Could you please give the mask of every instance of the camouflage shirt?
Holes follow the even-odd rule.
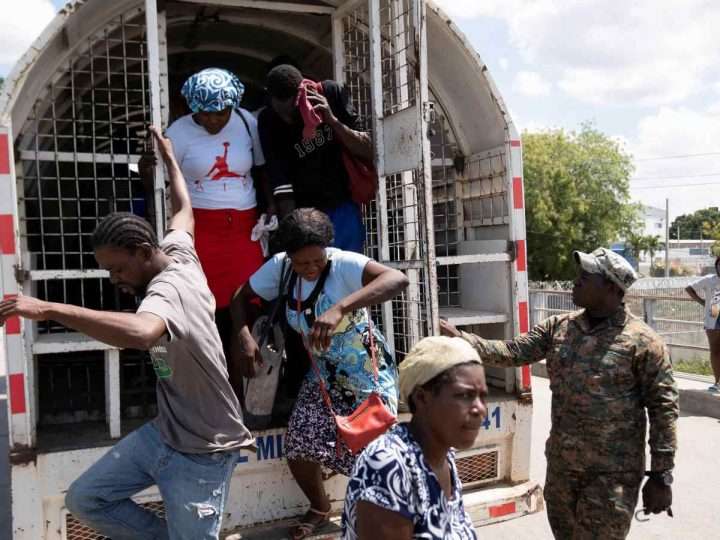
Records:
[[[646,411],[650,421],[651,470],[664,470],[673,468],[676,445],[676,422],[679,414],[678,393],[666,347],[660,337],[642,321],[631,314],[624,307],[592,328],[584,310],[551,317],[513,341],[491,341],[463,332],[463,337],[475,346],[486,364],[507,367],[524,365],[546,359],[552,397],[552,428],[546,447],[547,459],[572,470],[585,471],[635,471],[644,469],[645,453]]]

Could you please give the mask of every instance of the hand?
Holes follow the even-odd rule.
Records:
[[[333,113],[329,104],[325,96],[319,93],[315,90],[311,88],[307,88],[307,94],[309,103],[313,106],[314,111],[320,116],[325,123],[331,125],[337,122],[337,119]]]
[[[658,514],[669,509],[672,504],[672,491],[671,487],[664,484],[661,480],[650,477],[646,482],[642,490],[642,495],[644,511],[646,515],[650,513],[654,514]]]
[[[163,135],[159,128],[155,126],[150,126],[149,129],[154,139],[156,148],[164,161],[168,164],[175,160],[172,143],[168,138]]]
[[[330,346],[333,332],[343,318],[343,314],[340,308],[336,305],[334,305],[315,320],[309,336],[310,344],[313,349],[320,350],[327,350]]]
[[[455,326],[451,324],[446,320],[440,318],[440,331],[441,335],[449,337],[462,337],[461,333]]]
[[[5,299],[0,304],[0,326],[4,324],[7,319],[14,316],[19,316],[27,319],[39,321],[47,320],[50,304],[51,303],[28,296],[24,296],[19,294],[19,295]]]
[[[266,216],[265,223],[269,224],[273,216],[277,216],[278,212],[277,205],[273,202],[267,204],[266,212]]]
[[[240,366],[240,371],[244,377],[251,378],[257,376],[259,369],[263,367],[264,363],[260,349],[256,341],[249,333],[233,333],[231,347],[231,352],[233,359],[233,363]]]

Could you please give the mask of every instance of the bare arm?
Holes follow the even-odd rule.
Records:
[[[231,354],[234,361],[239,363],[243,375],[247,377],[251,377],[255,376],[257,367],[263,364],[261,353],[257,343],[253,337],[250,329],[248,325],[247,306],[250,300],[257,296],[248,282],[247,282],[237,290],[233,296],[230,307],[233,326],[231,341]]]
[[[276,215],[278,212],[277,207],[268,175],[265,166],[263,166],[256,169],[257,182],[263,194],[263,196],[267,205],[267,213],[269,216]]]
[[[383,508],[366,501],[359,501],[357,504],[357,521],[356,525],[359,540],[411,540],[413,536],[413,525],[411,521],[403,516],[399,513]]]
[[[371,138],[368,133],[354,130],[350,128],[335,118],[334,121],[328,122],[334,132],[340,139],[343,146],[348,149],[351,154],[367,161],[373,161],[374,155]]]
[[[697,302],[703,306],[705,306],[705,300],[698,295],[696,291],[691,287],[693,286],[687,286],[685,290],[686,292],[690,297],[692,299]]]
[[[172,211],[172,216],[170,221],[169,228],[173,230],[184,230],[194,237],[194,219],[190,197],[187,189],[187,185],[173,152],[171,141],[162,135],[160,131],[153,125],[150,128],[158,150],[165,164],[169,179],[170,196]]]
[[[408,278],[400,271],[392,269],[374,261],[369,261],[365,267],[362,278],[363,287],[341,300],[320,316],[314,323],[310,336],[311,345],[315,348],[320,349],[329,347],[332,334],[344,315],[357,309],[374,305],[390,300],[404,290],[409,284]]]
[[[166,326],[162,319],[150,313],[129,313],[98,311],[72,305],[42,301],[32,297],[20,295],[0,302],[0,322],[4,324],[9,317],[18,316],[37,321],[53,320],[102,342],[120,348],[129,348],[146,350],[153,346],[166,332]]]
[[[334,114],[325,96],[321,95],[309,87],[307,91],[308,100],[313,106],[315,110],[333,130],[334,134],[338,136],[343,146],[348,149],[351,154],[368,161],[372,161],[374,157],[371,138],[368,133],[354,130],[342,123]]]

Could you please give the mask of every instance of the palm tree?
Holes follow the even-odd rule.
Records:
[[[659,236],[647,236],[645,241],[644,250],[649,256],[650,261],[650,265],[652,266],[655,253],[661,249],[662,247],[661,241]]]

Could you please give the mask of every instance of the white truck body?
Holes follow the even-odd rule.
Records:
[[[10,73],[0,93],[0,265],[3,296],[24,293],[99,309],[133,309],[110,286],[106,273],[95,266],[88,238],[99,218],[112,211],[141,211],[140,182],[133,168],[141,152],[146,124],[166,125],[177,116],[178,88],[187,75],[210,64],[230,68],[247,84],[247,98],[258,104],[266,63],[280,53],[295,55],[310,76],[336,79],[347,85],[364,127],[372,131],[381,183],[376,201],[364,208],[368,255],[407,273],[411,284],[401,297],[374,309],[374,317],[400,360],[418,339],[437,332],[439,316],[489,338],[507,338],[528,329],[527,280],[521,146],[518,133],[484,64],[457,28],[430,0],[325,0],[321,1],[187,0],[160,2],[153,0],[77,0],[66,5]],[[2,360],[7,366],[13,540],[72,540],[101,538],[67,513],[63,501],[68,485],[123,435],[154,416],[154,380],[145,353],[118,350],[56,325],[14,319],[5,324]],[[528,481],[532,403],[529,369],[488,369],[489,415],[473,449],[457,454],[466,507],[478,525],[535,512],[542,506],[539,486]],[[282,537],[282,522],[303,512],[307,504],[283,460],[283,428],[257,433],[257,454],[246,454],[234,472],[223,530],[243,532],[245,538]],[[165,223],[163,170],[158,169],[155,195],[158,233]],[[341,509],[346,480],[337,476],[326,481],[335,509]],[[136,499],[162,512],[158,491],[150,488]]]

